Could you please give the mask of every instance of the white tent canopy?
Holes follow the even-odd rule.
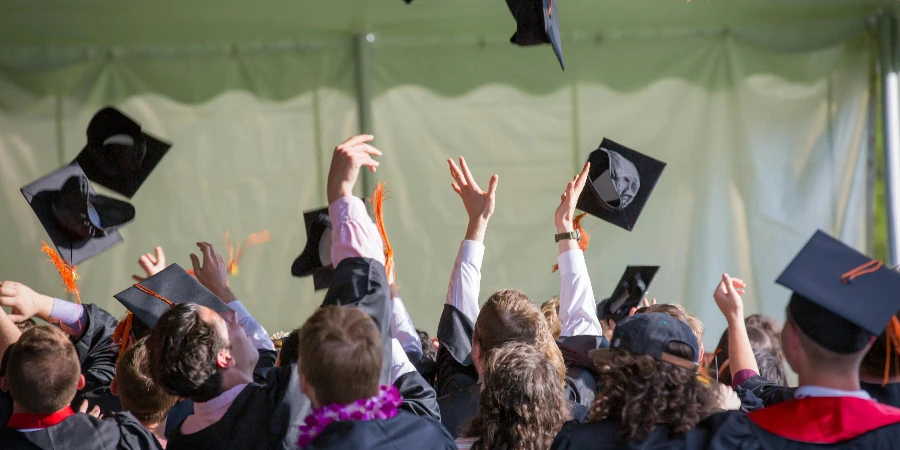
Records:
[[[724,326],[710,295],[723,270],[748,281],[747,308],[781,318],[787,292],[772,282],[815,229],[823,229],[866,251],[871,234],[871,136],[878,97],[874,95],[875,18],[897,8],[891,0],[639,0],[562,0],[558,2],[567,70],[561,72],[549,47],[519,48],[507,43],[515,27],[504,2],[476,0],[377,0],[214,2],[210,0],[141,2],[7,0],[0,6],[0,204],[9,214],[0,215],[0,278],[24,281],[43,293],[64,296],[53,269],[38,250],[44,233],[17,188],[71,160],[84,144],[84,129],[96,109],[111,103],[141,122],[146,131],[176,144],[134,199],[138,218],[122,230],[126,242],[79,267],[83,298],[121,314],[111,295],[127,287],[138,256],[162,244],[171,261],[189,267],[188,254],[199,239],[219,243],[227,229],[235,240],[262,229],[271,230],[272,243],[248,250],[232,286],[269,331],[298,327],[322,298],[308,279],[291,279],[288,267],[306,243],[301,212],[325,205],[324,182],[333,145],[361,130],[372,131],[385,154],[381,170],[365,182],[386,181],[394,197],[385,204],[387,228],[396,253],[400,291],[418,327],[434,331],[465,222],[464,211],[450,188],[445,158],[465,155],[479,180],[500,174],[497,211],[487,236],[481,300],[498,288],[519,288],[539,302],[558,292],[552,216],[562,188],[604,136],[625,143],[669,164],[634,233],[594,220],[586,221],[593,238],[587,256],[597,300],[608,294],[626,264],[662,265],[650,293],[662,301],[681,303],[700,315],[713,335],[705,340],[711,346]]]

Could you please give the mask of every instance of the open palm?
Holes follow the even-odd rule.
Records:
[[[487,192],[483,191],[475,181],[468,167],[464,158],[459,157],[459,167],[452,159],[448,159],[451,174],[455,181],[451,186],[456,193],[460,196],[469,217],[470,222],[489,220],[494,211],[495,205],[495,194],[499,179],[498,175],[493,175],[490,180]]]

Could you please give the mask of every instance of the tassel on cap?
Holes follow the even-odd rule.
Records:
[[[48,246],[46,242],[42,239],[42,246],[41,251],[47,254],[49,257],[48,261],[52,262],[55,265],[67,292],[72,293],[75,297],[76,303],[81,305],[81,299],[79,290],[75,281],[81,278],[76,272],[77,266],[71,266],[57,254],[55,250]]]
[[[886,355],[884,372],[883,387],[887,384],[890,377],[891,362],[893,358],[895,369],[895,374],[900,373],[900,320],[894,315],[886,328]]]
[[[119,346],[119,355],[121,356],[124,352],[132,343],[133,337],[131,332],[133,324],[134,317],[132,313],[128,312],[124,318],[118,322],[113,334],[113,342]]]
[[[375,218],[375,222],[384,243],[385,269],[388,280],[394,279],[394,267],[393,250],[388,238],[384,224],[383,211],[383,203],[386,198],[385,183],[381,182],[376,185],[371,201],[372,202]]]
[[[584,252],[588,247],[590,239],[589,235],[586,231],[581,225],[581,221],[588,213],[582,213],[574,218],[573,223],[573,227],[581,233],[581,239],[578,243],[578,247]],[[552,273],[555,273],[559,269],[558,264],[553,267]]]

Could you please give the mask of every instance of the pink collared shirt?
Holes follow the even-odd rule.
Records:
[[[377,227],[369,215],[364,200],[354,196],[341,197],[328,206],[332,227],[332,235],[331,258],[332,264],[336,267],[343,259],[355,257],[362,257],[374,259],[385,264],[384,245]]]

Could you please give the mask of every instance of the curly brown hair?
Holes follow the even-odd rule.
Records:
[[[529,344],[542,351],[557,369],[560,384],[565,383],[566,368],[561,352],[552,335],[541,311],[527,296],[524,292],[516,290],[499,290],[489,297],[481,309],[473,331],[472,343],[479,345],[486,359],[490,352],[509,342],[521,342]]]
[[[517,450],[536,450],[549,448],[554,438],[565,421],[571,419],[571,412],[562,386],[555,382],[557,378],[557,369],[548,359],[545,354],[531,345],[518,342],[511,342],[491,351],[485,365],[483,390],[480,395],[479,413],[474,417],[464,435],[477,438],[472,450],[502,449]]]
[[[553,296],[552,298],[541,305],[541,310],[547,322],[550,332],[554,339],[559,339],[562,330],[559,315],[560,301],[559,296]]]
[[[668,424],[671,434],[678,435],[685,433],[706,417],[714,413],[717,407],[717,394],[713,389],[699,380],[693,371],[665,362],[658,361],[647,355],[638,355],[622,350],[612,352],[609,363],[600,368],[601,385],[605,387],[594,400],[589,416],[590,421],[610,420],[618,423],[619,433],[616,438],[621,442],[633,441],[642,442],[647,439],[658,424]],[[685,344],[673,341],[666,348],[667,353],[689,360],[693,360],[693,350]]]

